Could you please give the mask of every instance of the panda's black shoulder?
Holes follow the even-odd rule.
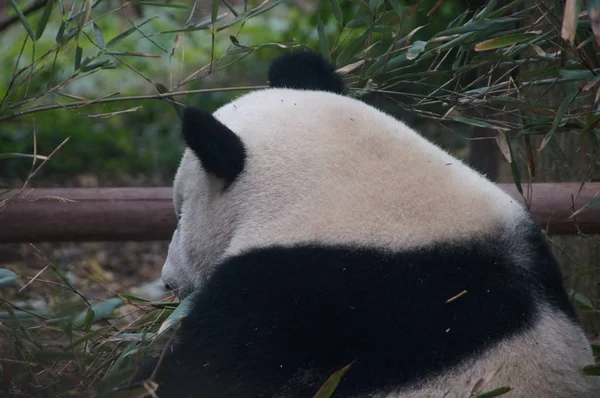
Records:
[[[334,66],[321,55],[312,51],[295,51],[287,53],[275,59],[271,64],[268,74],[269,85],[274,88],[287,88],[307,90],[326,91],[341,94],[344,92],[345,86],[344,80],[335,70]]]
[[[494,344],[531,328],[536,318],[536,300],[541,299],[558,309],[568,304],[557,275],[537,268],[556,267],[544,246],[533,235],[530,244],[531,273],[524,274],[497,234],[488,239],[456,244],[438,244],[417,249],[393,251],[365,247],[308,245],[277,246],[258,248],[229,258],[219,265],[212,276],[196,295],[191,311],[181,324],[178,345],[163,359],[163,370],[156,375],[164,389],[160,396],[171,397],[193,396],[198,391],[208,391],[206,396],[223,397],[250,396],[274,396],[286,391],[286,396],[311,397],[333,372],[351,363],[351,368],[338,388],[336,398],[357,393],[370,393],[384,386],[399,386],[418,381],[426,375],[442,372],[485,350]],[[476,314],[495,314],[488,318]]]

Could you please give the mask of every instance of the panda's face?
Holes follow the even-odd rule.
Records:
[[[235,208],[226,198],[228,192],[223,192],[223,182],[211,174],[206,172],[192,150],[186,149],[174,181],[174,208],[178,221],[177,226],[170,243],[167,258],[162,270],[162,280],[167,288],[174,291],[178,297],[183,298],[200,286],[209,275],[214,265],[223,253],[232,235],[235,217]]]

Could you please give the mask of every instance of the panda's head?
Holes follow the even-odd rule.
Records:
[[[174,181],[174,200],[178,221],[162,273],[163,282],[181,298],[198,289],[225,257],[258,247],[307,243],[365,245],[392,248],[424,245],[428,242],[465,237],[484,232],[506,217],[511,199],[498,193],[493,185],[446,153],[429,143],[404,124],[362,102],[343,95],[344,81],[325,60],[310,51],[286,54],[274,62],[269,71],[270,88],[253,92],[225,105],[212,114],[190,107],[183,112],[182,129],[187,147]]]

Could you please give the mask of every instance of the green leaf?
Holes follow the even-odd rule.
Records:
[[[483,41],[479,43],[475,46],[475,51],[484,51],[506,47],[532,39],[538,37],[538,35],[533,33],[525,33],[519,34],[505,36],[487,40]]]
[[[343,50],[338,56],[335,63],[337,65],[343,65],[348,63],[355,59],[356,54],[363,46],[369,36],[369,32],[367,31],[362,33],[351,42],[345,46]]]
[[[491,398],[500,396],[505,394],[513,390],[509,387],[501,387],[488,392],[487,392],[477,395],[477,398]]]
[[[484,9],[476,15],[473,19],[473,21],[476,21],[481,20],[485,18],[492,13],[493,9],[497,6],[498,0],[490,0]]]
[[[573,275],[576,277],[578,277],[592,275],[596,275],[596,274],[600,275],[600,267],[595,267],[597,268],[588,268],[578,271]]]
[[[105,41],[102,33],[100,29],[96,24],[97,23],[92,22],[92,29],[94,37],[95,40],[98,45],[102,47],[105,47]]]
[[[86,57],[87,62],[82,63],[81,70],[83,72],[89,72],[95,69],[101,68],[102,69],[114,69],[117,65],[111,60],[98,61],[89,63],[89,59],[88,61]]]
[[[575,291],[571,291],[571,299],[577,302],[582,309],[584,309],[593,310],[594,308],[592,303],[590,299],[579,293]]]
[[[181,319],[185,317],[189,312],[191,308],[193,301],[193,295],[189,295],[182,301],[181,301],[177,307],[169,316],[163,323],[158,330],[157,335],[161,335],[165,332],[170,329],[175,325],[179,323]]]
[[[47,2],[45,6],[42,14],[38,23],[36,31],[36,40],[40,39],[44,32],[52,12],[53,7],[54,3],[54,0],[47,0]]]
[[[106,327],[100,328],[89,332],[81,336],[74,340],[63,348],[65,350],[69,350],[75,347],[96,337],[98,337],[112,329],[111,325]]]
[[[160,2],[146,1],[139,1],[138,4],[146,6],[157,7],[173,8],[182,9],[187,9],[190,7],[189,6],[185,4],[167,3]]]
[[[211,15],[211,20],[213,24],[216,22],[219,8],[220,4],[220,0],[212,0]]]
[[[64,33],[67,23],[66,21],[62,21],[57,32],[55,39],[58,45],[63,43],[63,39]]]
[[[354,362],[349,364],[333,373],[324,383],[313,397],[314,398],[328,398],[332,396],[344,375],[350,368]]]
[[[523,191],[521,181],[519,168],[515,154],[509,138],[507,137],[506,141],[505,141],[508,148],[511,160],[509,165],[510,165],[511,174],[513,178],[513,182],[514,182],[517,189],[520,194],[523,195]]]
[[[600,356],[600,345],[596,344],[591,344],[592,352],[594,356]]]
[[[208,19],[200,22],[194,25],[184,28],[165,31],[160,32],[160,34],[165,34],[185,32],[190,32],[200,30],[206,30],[210,28],[213,24],[212,20]],[[219,31],[232,25],[240,21],[245,18],[242,16],[238,16],[234,21],[227,23],[223,26],[221,26],[216,30]],[[223,13],[217,17],[215,23],[219,21],[229,14],[227,13]]]
[[[150,300],[139,297],[126,293],[122,293],[118,294],[118,296],[125,301],[134,301],[147,303],[152,301]],[[157,82],[156,86],[159,93],[164,93],[168,91],[168,89],[163,85]]]
[[[37,39],[36,38],[33,31],[26,18],[16,3],[15,0],[9,0],[17,15],[17,16],[24,27],[28,33],[31,39],[35,41]]]
[[[332,7],[334,15],[338,22],[339,22],[342,26],[344,21],[344,17],[338,1],[339,0],[330,0]]]
[[[555,132],[562,121],[565,114],[569,108],[571,104],[576,98],[581,90],[573,90],[565,99],[561,104],[557,112],[550,130],[544,137],[542,141],[538,150],[539,151],[543,150],[546,145],[552,138]]]
[[[81,64],[81,60],[83,51],[81,47],[77,46],[75,54],[74,70],[78,70]]]
[[[369,0],[369,6],[372,12],[375,13],[378,8],[383,5],[384,1],[385,0]]]
[[[107,300],[100,302],[90,307],[85,311],[79,314],[74,320],[74,324],[78,326],[82,326],[86,329],[92,324],[102,319],[106,318],[117,308],[124,304],[124,301],[120,298],[112,298]]]
[[[588,210],[593,207],[600,205],[600,197],[593,198],[590,202],[574,212],[570,217],[571,218],[575,217],[581,213],[582,213]]]
[[[399,17],[405,17],[404,12],[403,14],[403,9],[400,5],[400,2],[397,0],[388,0],[388,2],[393,10],[394,10]]]
[[[138,342],[133,341],[124,348],[121,352],[118,358],[107,371],[105,377],[115,374],[117,371],[122,370],[125,360],[132,355],[136,354],[140,351],[136,347]]]
[[[600,376],[600,363],[596,363],[594,364],[588,365],[583,368],[582,371],[585,375],[592,376]]]
[[[5,268],[0,268],[0,288],[11,287],[17,285],[18,285],[17,278],[16,274],[12,271]]]
[[[487,31],[491,29],[496,29],[501,27],[506,24],[511,24],[517,22],[522,21],[522,18],[503,18],[501,19],[491,20],[487,20],[476,23],[467,24],[453,28],[450,28],[443,31],[435,34],[434,37],[448,36],[450,35],[468,33],[483,31]]]
[[[318,18],[318,24],[317,26],[319,41],[321,49],[322,55],[328,57],[329,51],[329,49],[327,37],[325,33],[325,28],[322,20],[320,16]]]
[[[416,58],[424,51],[426,46],[429,43],[425,41],[415,41],[408,50],[406,55],[406,59],[408,60],[412,60]]]
[[[124,39],[134,32],[135,32],[144,25],[156,18],[159,18],[157,17],[153,17],[143,22],[135,27],[133,27],[124,32],[123,32],[112,39],[106,44],[106,48],[110,48]]]
[[[368,25],[370,20],[370,18],[366,16],[362,15],[349,21],[346,25],[346,28],[351,29],[357,28],[360,27],[364,27]]]

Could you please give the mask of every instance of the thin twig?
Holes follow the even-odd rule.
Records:
[[[208,89],[189,90],[159,94],[121,97],[86,101],[82,101],[66,104],[53,104],[40,106],[13,113],[5,116],[0,117],[0,121],[7,120],[28,114],[63,108],[77,108],[93,104],[122,102],[125,101],[137,101],[153,99],[164,99],[182,95],[216,92],[254,90],[268,88],[268,86],[243,86],[239,87],[232,87]]]

